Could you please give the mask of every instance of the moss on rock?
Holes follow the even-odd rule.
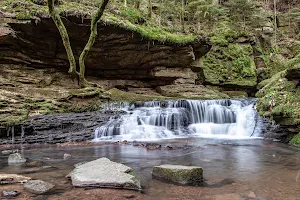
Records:
[[[277,122],[283,125],[296,125],[300,124],[300,89],[295,81],[286,79],[289,70],[285,70],[274,75],[271,79],[265,81],[265,85],[256,95],[259,99],[257,103],[257,108],[259,112],[262,116],[274,118],[273,119]]]
[[[158,166],[154,166],[153,168],[152,175],[157,178],[162,180],[169,181],[180,184],[185,185],[200,185],[203,180],[203,171],[201,167],[195,166],[191,166],[171,165],[162,165]]]
[[[102,23],[121,27],[128,30],[134,31],[140,34],[143,38],[158,41],[164,43],[184,44],[193,42],[197,38],[192,34],[188,34],[176,30],[172,30],[167,27],[160,26],[150,20],[148,20],[146,15],[140,11],[133,8],[127,8],[115,1],[110,1],[108,8],[104,14],[102,19]],[[49,17],[47,5],[43,0],[5,0],[0,2],[0,10],[14,14],[16,19],[33,19]],[[98,6],[98,1],[86,0],[84,1],[60,0],[57,6],[57,8],[63,16],[77,16],[78,18],[89,19],[94,11],[95,12]]]
[[[290,144],[300,147],[300,133],[299,133],[295,135],[294,135],[292,139],[290,140]]]
[[[204,75],[207,83],[225,85],[251,86],[251,87],[256,85],[256,69],[254,61],[251,56],[252,56],[253,50],[250,44],[229,43],[228,46],[214,46],[208,54],[204,56],[203,61]]]

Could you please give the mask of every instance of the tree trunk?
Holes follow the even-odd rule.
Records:
[[[140,6],[141,0],[136,0],[135,3],[135,7],[138,11],[140,8]]]
[[[55,24],[58,29],[62,39],[63,43],[64,46],[67,53],[68,58],[70,66],[69,71],[69,73],[73,76],[74,80],[76,78],[78,74],[76,71],[76,63],[74,55],[72,49],[67,31],[61,19],[59,14],[55,9],[54,4],[54,0],[48,0],[48,6],[49,12]]]
[[[184,0],[182,0],[181,3],[181,17],[182,29],[183,33],[185,31],[185,27],[184,14],[185,13]]]
[[[151,19],[152,17],[152,4],[151,0],[148,0],[148,18]]]
[[[243,28],[245,32],[246,26],[246,18],[244,14],[243,19]]]
[[[159,14],[159,26],[161,26],[162,14],[163,0],[160,1]]]
[[[103,14],[104,11],[107,4],[108,4],[109,0],[103,0],[102,4],[98,9],[96,13],[92,16],[91,25],[91,31],[89,39],[80,56],[79,61],[80,72],[79,76],[80,84],[81,87],[86,87],[88,83],[85,78],[85,59],[94,43],[97,36],[97,24]]]
[[[274,0],[274,38],[275,44],[276,46],[277,38],[277,9],[276,0]]]

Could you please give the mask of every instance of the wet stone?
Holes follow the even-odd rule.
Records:
[[[63,157],[65,161],[66,160],[73,158],[72,157],[72,155],[65,153]]]
[[[40,180],[29,180],[31,181],[27,181],[24,185],[24,188],[28,191],[35,194],[43,194],[49,192],[53,189],[55,185],[51,184],[51,183]]]
[[[31,179],[30,177],[22,176],[23,175],[11,174],[0,174],[0,184],[10,184],[19,183],[23,183]]]
[[[21,193],[15,190],[10,190],[8,191],[3,191],[2,194],[3,197],[15,197],[19,195]]]
[[[96,160],[77,166],[70,174],[73,186],[80,187],[97,187],[114,188],[118,188],[136,190],[141,190],[140,182],[133,174],[133,170],[129,167],[122,164],[110,161],[108,158],[101,158]]]
[[[146,143],[145,146],[147,149],[148,150],[152,150],[161,149],[161,145],[156,143]]]
[[[18,151],[17,149],[12,149],[14,150],[5,150],[1,151],[2,156],[3,155],[7,155],[15,153],[19,152]]]
[[[26,161],[26,160],[22,154],[18,153],[13,153],[15,154],[10,154],[8,160],[8,164],[16,164],[25,163]]]
[[[167,181],[183,185],[193,185],[197,186],[198,185],[202,185],[203,179],[203,169],[200,167],[196,166],[192,166],[172,165],[162,165],[158,166],[154,166],[152,172],[153,177]]]

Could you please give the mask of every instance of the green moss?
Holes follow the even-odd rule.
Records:
[[[166,168],[157,166],[159,167],[153,167],[153,176],[158,178],[177,183],[186,185],[187,184],[199,184],[201,181],[202,183],[203,176],[203,172],[202,168],[197,168],[190,170],[191,169],[186,169]]]
[[[255,64],[251,56],[253,52],[253,50],[250,44],[233,44],[231,43],[226,47],[215,46],[208,54],[204,56],[203,60],[204,68],[204,74],[207,82],[214,84],[234,85],[247,86],[256,86],[256,77]]]
[[[141,24],[145,23],[146,20],[142,14],[138,11],[134,9],[130,8],[122,8],[120,14],[122,16],[129,20],[131,23],[136,24]]]
[[[297,146],[300,146],[300,133],[299,133],[294,136],[293,137],[290,141],[290,144]]]
[[[232,42],[239,37],[240,33],[234,30],[234,26],[233,28],[230,21],[219,21],[216,26],[216,27],[213,32],[209,35],[211,37],[211,41],[213,45],[223,46],[227,46],[228,44]]]
[[[287,73],[287,70],[285,70],[279,73],[278,73],[271,78],[267,83],[256,95],[259,99],[257,103],[257,109],[262,116],[274,118],[273,119],[277,122],[284,125],[295,125],[300,124],[300,89],[295,82],[287,80],[285,77]]]
[[[167,27],[160,26],[145,17],[144,14],[139,11],[132,8],[125,8],[117,4],[110,3],[110,6],[115,9],[107,9],[104,13],[103,18],[101,19],[104,24],[121,27],[122,28],[139,33],[145,39],[158,41],[164,43],[184,44],[193,42],[195,40],[195,36],[191,34],[187,34],[173,30]],[[49,16],[47,6],[43,5],[38,5],[34,3],[30,0],[5,0],[0,2],[0,9],[4,11],[16,14],[16,19],[28,19],[38,17],[45,17]],[[98,5],[96,1],[76,1],[64,0],[63,3],[56,6],[62,15],[68,16],[69,15],[74,15],[80,18],[86,18],[92,14],[96,10]]]

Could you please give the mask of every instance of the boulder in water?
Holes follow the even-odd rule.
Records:
[[[43,194],[49,192],[53,189],[55,185],[51,184],[51,183],[40,180],[29,180],[31,181],[27,181],[24,185],[24,188],[28,191],[35,194]]]
[[[140,182],[133,174],[133,169],[129,167],[122,164],[110,161],[108,158],[102,158],[77,166],[70,174],[73,186],[82,187],[94,187],[115,188],[128,189],[137,190],[141,190],[141,186]]]
[[[22,154],[18,153],[13,153],[15,154],[10,154],[8,160],[8,164],[16,164],[25,163],[26,161],[26,160]]]
[[[152,173],[153,177],[167,181],[173,182],[176,183],[183,185],[201,185],[203,181],[203,169],[200,167],[196,166],[192,166],[172,165],[162,165],[158,166],[154,166],[153,169]]]

